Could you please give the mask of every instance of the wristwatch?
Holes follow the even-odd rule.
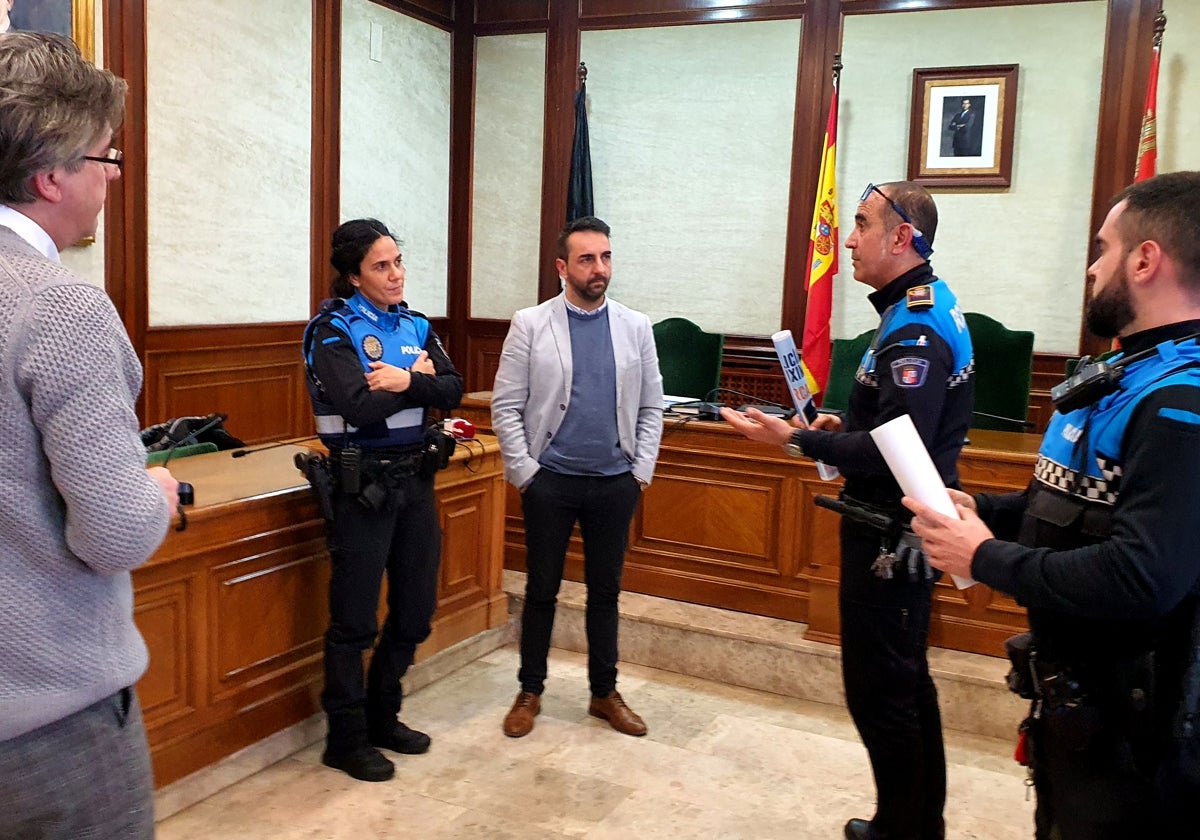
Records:
[[[786,453],[790,456],[796,458],[803,457],[804,453],[800,444],[800,432],[804,430],[797,429],[792,434],[788,442],[783,447]]]

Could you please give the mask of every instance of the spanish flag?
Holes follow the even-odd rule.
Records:
[[[807,304],[801,351],[802,366],[811,392],[814,396],[822,394],[828,381],[831,358],[830,322],[832,309],[832,282],[838,270],[838,240],[836,182],[835,178],[838,95],[838,76],[835,70],[832,96],[823,146],[822,160],[808,253],[809,270],[806,285]]]

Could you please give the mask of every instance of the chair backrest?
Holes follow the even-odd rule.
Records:
[[[162,464],[169,457],[173,461],[193,455],[205,454],[218,451],[217,444],[209,442],[178,446],[173,450],[166,449],[147,453],[147,466]]]
[[[663,382],[663,394],[705,399],[711,391],[719,387],[724,338],[724,334],[703,332],[695,323],[683,318],[669,318],[652,325]]]
[[[834,339],[832,343],[830,370],[829,377],[821,404],[823,408],[843,411],[847,410],[849,397],[859,365],[874,335],[875,330],[869,330],[851,339]]]
[[[1032,331],[1010,330],[1001,323],[981,313],[966,312],[964,316],[971,335],[975,361],[975,407],[974,428],[1014,431],[1025,431],[1024,422],[1027,418],[1030,396],[1034,335]]]

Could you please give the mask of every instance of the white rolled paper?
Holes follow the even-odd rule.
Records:
[[[905,495],[914,498],[938,512],[956,519],[960,518],[953,502],[942,480],[909,415],[904,414],[874,429],[870,433],[876,444]],[[963,589],[975,584],[975,580],[951,575],[956,587]]]

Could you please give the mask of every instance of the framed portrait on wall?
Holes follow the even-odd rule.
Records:
[[[929,186],[1010,186],[1011,178],[1017,96],[1018,64],[914,69],[909,151],[909,180]]]
[[[94,26],[95,0],[11,0],[10,25],[12,30],[52,32],[66,36],[74,40],[83,55],[90,61],[95,61],[95,30]],[[10,0],[0,0],[1,4]]]

